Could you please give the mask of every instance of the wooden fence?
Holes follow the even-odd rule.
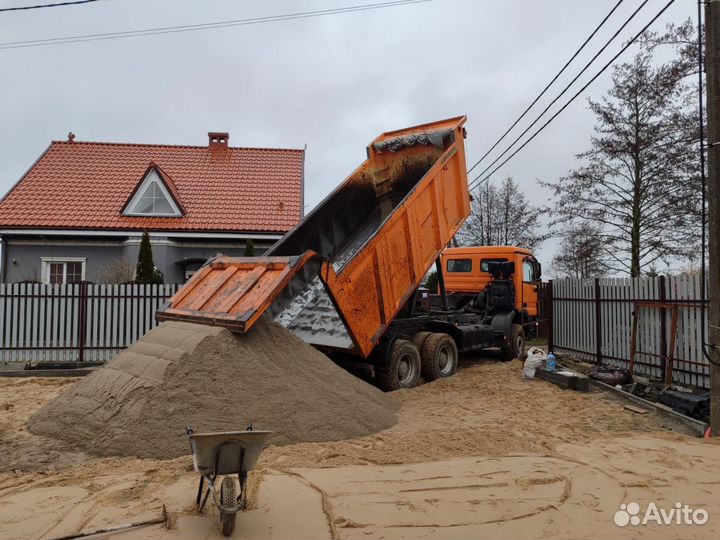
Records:
[[[634,372],[684,385],[703,388],[709,388],[709,366],[701,351],[701,310],[707,306],[702,303],[700,276],[687,276],[671,277],[660,276],[635,278],[565,279],[551,281],[547,286],[545,310],[550,321],[549,342],[553,349],[568,352],[581,359],[599,364],[612,364],[627,367],[634,358]],[[707,337],[707,317],[704,324]]]
[[[0,362],[62,362],[107,361],[155,326],[154,312],[178,289],[180,285],[111,285],[89,284],[54,285],[13,283],[0,285]]]

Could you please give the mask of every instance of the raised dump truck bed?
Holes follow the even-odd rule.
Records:
[[[157,315],[158,320],[180,319],[224,326],[236,332],[246,332],[264,311],[307,342],[323,349],[351,352],[364,358],[368,357],[442,251],[458,230],[470,212],[465,160],[463,116],[381,134],[367,148],[367,159],[339,186],[263,257],[249,258],[218,257],[209,262],[186,283]]]

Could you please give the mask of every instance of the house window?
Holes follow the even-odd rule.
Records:
[[[156,172],[151,170],[127,206],[126,215],[137,216],[156,216],[175,217],[183,215],[177,205],[173,200],[164,184],[159,178]]]
[[[51,284],[68,284],[79,283],[85,280],[85,270],[86,258],[49,258],[42,258],[42,268],[43,282]]]

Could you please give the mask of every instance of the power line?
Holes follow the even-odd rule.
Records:
[[[621,54],[631,46],[660,16],[673,4],[675,0],[670,0],[653,18],[648,24],[629,41],[625,44],[617,54],[607,63],[575,94],[550,118],[526,141],[501,163],[486,176],[476,184],[478,185],[487,180],[505,164],[524,148],[528,144],[541,132],[596,80],[599,76],[619,58]],[[473,180],[469,189],[474,189],[473,184],[482,176],[480,175]]]
[[[548,111],[572,86],[580,77],[610,45],[622,31],[635,17],[642,8],[647,4],[649,0],[644,0],[638,7],[592,58],[585,65],[582,69],[565,87],[547,106],[519,136],[514,139],[512,143],[499,155],[481,172],[477,176],[473,181],[474,182],[483,175],[499,161],[503,156],[509,152],[512,148],[533,126],[537,124]]]
[[[321,10],[299,12],[270,16],[230,20],[196,24],[123,31],[32,40],[0,43],[0,49],[10,49],[92,41],[116,39],[212,29],[259,24],[324,16],[373,10],[429,2],[433,0],[395,0],[376,3]]]
[[[541,98],[560,76],[602,27],[605,23],[623,2],[625,0],[619,0],[611,10],[576,51],[560,70],[523,112],[482,157],[476,161],[474,165],[467,171],[469,173],[487,157],[502,141],[510,132],[526,115],[531,109]]]
[[[97,0],[76,0],[73,1],[58,3],[39,5],[5,8],[0,8],[0,12],[27,10],[47,8],[58,7],[81,4],[99,1]]]

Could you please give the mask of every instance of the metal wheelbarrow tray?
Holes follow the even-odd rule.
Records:
[[[255,466],[268,438],[273,433],[269,431],[252,431],[251,427],[247,431],[207,433],[194,433],[189,425],[187,431],[191,447],[194,469],[201,475],[197,494],[196,505],[197,512],[201,513],[210,494],[220,514],[222,531],[225,536],[229,536],[234,528],[237,513],[246,507],[246,488],[248,472]],[[223,475],[219,496],[215,487],[215,481],[219,475]],[[238,474],[240,492],[238,496],[234,479],[233,474]],[[203,488],[206,481],[208,487],[203,498]]]

